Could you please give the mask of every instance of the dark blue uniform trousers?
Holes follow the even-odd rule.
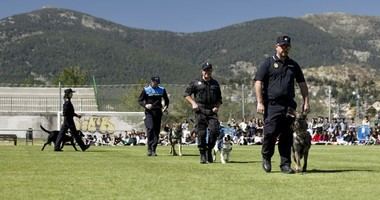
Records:
[[[198,142],[198,147],[201,153],[207,151],[208,149],[211,153],[212,148],[215,146],[217,138],[219,134],[219,129],[220,125],[218,119],[217,114],[212,112],[211,110],[201,109],[195,113],[195,126],[197,134]],[[207,128],[209,129],[208,139],[207,137]]]
[[[148,152],[156,152],[157,145],[158,143],[160,130],[161,124],[162,113],[161,109],[156,109],[152,110],[146,110],[145,113],[145,120],[144,120],[146,128],[147,134],[147,140]]]
[[[264,159],[270,160],[274,153],[275,147],[276,142],[278,137],[278,150],[281,158],[281,162],[280,167],[291,164],[291,148],[293,141],[293,132],[291,128],[291,123],[293,123],[293,119],[287,117],[286,113],[287,113],[288,106],[281,105],[277,103],[272,101],[272,102],[265,106],[266,109],[264,117],[264,136],[262,148],[262,155]]]

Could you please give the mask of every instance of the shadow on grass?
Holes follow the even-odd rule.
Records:
[[[376,170],[360,169],[313,169],[311,170],[307,170],[306,174],[307,173],[336,173],[353,172],[376,172]]]
[[[198,154],[182,154],[182,156],[201,156]],[[172,156],[171,154],[170,156]]]
[[[238,164],[251,163],[258,163],[262,161],[229,161],[228,163],[234,164]]]

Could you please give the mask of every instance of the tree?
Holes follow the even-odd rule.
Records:
[[[54,81],[55,84],[58,84],[60,82],[64,85],[70,85],[74,86],[81,85],[86,85],[86,84],[88,80],[87,76],[87,72],[82,70],[81,69],[79,66],[70,66],[72,67],[68,67],[64,68],[62,72],[58,74],[58,75]]]

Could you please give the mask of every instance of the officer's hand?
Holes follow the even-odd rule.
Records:
[[[150,110],[152,108],[152,104],[147,104],[146,103],[145,108]]]
[[[258,103],[257,106],[257,113],[259,113],[263,114],[264,112],[264,104],[262,103]]]
[[[219,107],[215,107],[211,110],[215,113],[217,113],[219,109],[217,108]]]
[[[308,113],[310,112],[310,107],[308,103],[304,103],[303,106],[302,110],[303,108],[303,113],[307,114]]]
[[[198,104],[194,103],[192,105],[192,109],[194,110],[198,110],[199,109]]]
[[[80,119],[82,116],[78,114],[77,113],[77,117]]]

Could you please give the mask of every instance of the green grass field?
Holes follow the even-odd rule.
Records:
[[[310,154],[308,173],[302,174],[287,175],[279,172],[279,158],[277,151],[272,160],[273,172],[268,174],[262,170],[261,165],[260,146],[234,146],[232,154],[232,162],[225,165],[220,164],[218,156],[217,163],[203,165],[199,164],[199,158],[196,146],[184,146],[185,156],[175,157],[168,155],[169,147],[158,147],[158,157],[146,157],[144,146],[124,147],[92,147],[86,152],[75,152],[72,147],[66,146],[63,152],[52,152],[52,146],[46,147],[45,151],[40,152],[41,144],[26,146],[22,144],[15,146],[0,143],[0,200],[31,199],[131,199],[261,199],[367,199],[380,199],[380,146],[312,146]]]

